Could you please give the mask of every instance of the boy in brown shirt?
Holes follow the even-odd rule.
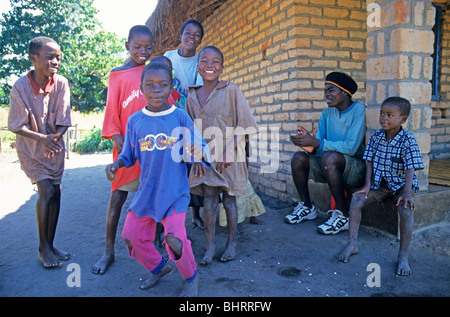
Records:
[[[39,194],[36,205],[36,212],[39,240],[39,248],[38,257],[44,267],[57,267],[62,265],[61,261],[70,259],[70,255],[63,251],[56,249],[53,244],[60,208],[60,185],[64,167],[65,146],[62,136],[71,125],[70,112],[70,93],[67,79],[57,74],[60,64],[61,53],[59,45],[51,38],[40,36],[31,40],[29,47],[29,57],[34,67],[28,74],[18,79],[12,88],[10,95],[10,105],[8,123],[8,129],[16,134],[16,150],[22,169],[33,184],[37,185]]]

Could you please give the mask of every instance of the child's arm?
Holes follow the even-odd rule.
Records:
[[[414,199],[411,194],[412,187],[414,176],[415,170],[412,168],[405,170],[405,183],[402,190],[401,189],[401,194],[398,199],[396,206],[399,206],[401,201],[404,201],[404,208],[408,208],[408,203],[409,205],[411,210],[415,210]]]
[[[21,136],[32,139],[42,144],[46,148],[46,153],[51,152],[61,152],[63,149],[60,144],[57,143],[61,136],[66,131],[67,127],[59,127],[65,129],[58,129],[58,132],[54,134],[49,134],[47,135],[36,132],[29,129],[25,126],[22,126],[21,130],[15,131],[13,132]]]
[[[123,148],[124,141],[124,137],[120,134],[114,134],[116,135],[112,135],[112,139],[113,139],[116,150],[118,154],[120,154]]]
[[[52,135],[54,136],[53,142],[54,141],[56,144],[66,132],[68,128],[68,126],[56,126],[56,129],[57,133]],[[55,152],[50,150],[47,150],[46,154],[45,152],[45,157],[48,158],[53,158],[55,154]]]
[[[113,182],[116,178],[116,175],[115,175],[118,169],[124,166],[124,163],[119,157],[114,163],[107,165],[105,169],[106,175],[109,181]]]
[[[371,161],[366,161],[366,168],[365,181],[363,187],[361,188],[352,195],[363,193],[364,193],[364,198],[367,199],[371,184],[371,181],[373,173],[373,162]]]
[[[124,142],[124,138],[122,134],[123,128],[120,118],[121,118],[121,109],[123,109],[119,106],[121,103],[120,99],[121,87],[121,81],[118,77],[113,75],[114,69],[110,74],[108,80],[108,88],[105,111],[105,115],[103,123],[102,132],[102,137],[106,139],[113,139],[115,148],[118,154],[120,154],[122,150]]]

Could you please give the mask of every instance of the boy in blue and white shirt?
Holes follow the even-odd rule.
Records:
[[[122,237],[127,245],[130,256],[134,258],[152,273],[149,278],[144,280],[140,286],[141,290],[153,287],[161,278],[172,270],[172,262],[175,263],[180,273],[185,279],[185,286],[180,296],[198,296],[198,277],[196,264],[190,241],[187,237],[185,227],[185,217],[190,198],[190,190],[186,163],[203,164],[209,168],[209,149],[188,114],[172,105],[167,105],[167,100],[173,89],[171,68],[164,64],[155,62],[147,65],[143,70],[141,80],[141,91],[149,103],[141,110],[131,115],[128,121],[123,149],[116,161],[105,168],[108,180],[113,181],[116,173],[120,168],[133,166],[138,161],[141,167],[140,185],[129,208],[122,233]],[[171,261],[167,261],[158,251],[153,244],[157,222],[164,226],[166,251]]]
[[[348,262],[350,256],[358,252],[356,244],[362,208],[372,203],[382,202],[389,197],[393,197],[400,216],[400,245],[398,257],[397,275],[410,275],[411,271],[408,260],[408,254],[414,220],[413,214],[414,206],[413,194],[419,190],[418,182],[415,174],[415,170],[424,168],[419,147],[413,134],[403,129],[401,124],[405,123],[410,112],[410,103],[406,99],[399,97],[390,97],[383,102],[380,112],[380,122],[381,128],[372,135],[366,148],[364,155],[366,162],[366,171],[365,184],[359,191],[355,192],[350,205],[349,234],[349,241],[347,247],[338,255],[338,259],[343,262]]]

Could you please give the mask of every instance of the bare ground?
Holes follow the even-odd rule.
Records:
[[[221,263],[216,259],[207,267],[199,266],[200,286],[200,296],[205,297],[350,297],[393,296],[450,296],[449,254],[433,242],[433,237],[423,235],[412,242],[410,259],[413,275],[406,277],[395,276],[396,260],[399,243],[395,238],[368,228],[362,228],[360,233],[359,254],[352,257],[349,263],[340,263],[335,256],[346,244],[347,234],[343,233],[333,236],[324,236],[316,233],[316,227],[325,220],[322,213],[318,219],[296,225],[288,225],[283,222],[284,216],[291,212],[293,206],[282,203],[268,197],[261,196],[268,212],[259,218],[265,225],[251,225],[246,221],[239,225],[240,234],[237,240],[237,257],[233,262]],[[38,297],[42,296],[83,297],[159,297],[176,296],[182,289],[182,276],[175,270],[161,280],[154,288],[143,291],[138,289],[139,279],[149,274],[137,262],[129,257],[126,247],[118,236],[116,244],[116,260],[105,274],[100,276],[91,273],[91,267],[103,252],[106,210],[109,197],[110,186],[104,174],[105,165],[111,161],[111,154],[98,154],[82,155],[71,153],[63,177],[61,214],[56,237],[56,246],[71,253],[72,257],[63,267],[55,269],[44,269],[37,258],[37,234],[34,210],[37,194],[21,169],[14,151],[0,154],[0,238],[0,297]],[[204,232],[192,226],[189,213],[186,224],[197,261],[201,259],[205,250]],[[380,270],[380,288],[371,284],[372,270],[367,270],[370,263],[378,263]],[[225,246],[226,230],[220,227],[216,233],[217,250],[218,256]],[[74,270],[79,266],[80,287],[70,287]],[[119,225],[120,233],[129,203],[130,197],[125,206]],[[448,245],[448,232],[444,229],[439,232]]]

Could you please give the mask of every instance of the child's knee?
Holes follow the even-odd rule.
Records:
[[[236,199],[236,197],[235,196],[231,196],[226,193],[224,193],[223,198],[223,205],[226,210],[227,211],[231,211],[237,208]]]
[[[131,241],[125,238],[123,238],[124,243],[126,244],[128,248],[132,248],[132,246]]]
[[[176,248],[180,246],[182,246],[183,241],[173,235],[173,233],[168,233],[165,237],[166,242],[171,248],[172,249]]]
[[[358,208],[362,208],[365,204],[366,200],[365,195],[364,193],[360,193],[353,195],[351,199],[351,207]]]
[[[404,206],[399,206],[398,208],[398,212],[400,217],[401,222],[403,220],[409,221],[408,220],[414,219],[414,215],[413,210],[408,207],[406,208],[402,207]]]
[[[182,253],[183,245],[183,241],[173,235],[173,233],[169,233],[165,236],[165,240],[168,245],[173,252],[177,257],[180,257]]]
[[[39,196],[43,198],[50,199],[54,196],[55,192],[56,191],[54,186],[52,185],[50,181],[48,181],[44,180],[44,181],[37,182],[38,192],[39,192]]]
[[[210,218],[215,218],[216,216],[217,208],[219,205],[219,199],[217,198],[218,199],[213,198],[209,199],[205,196],[203,208],[203,212],[204,216],[206,216]]]

